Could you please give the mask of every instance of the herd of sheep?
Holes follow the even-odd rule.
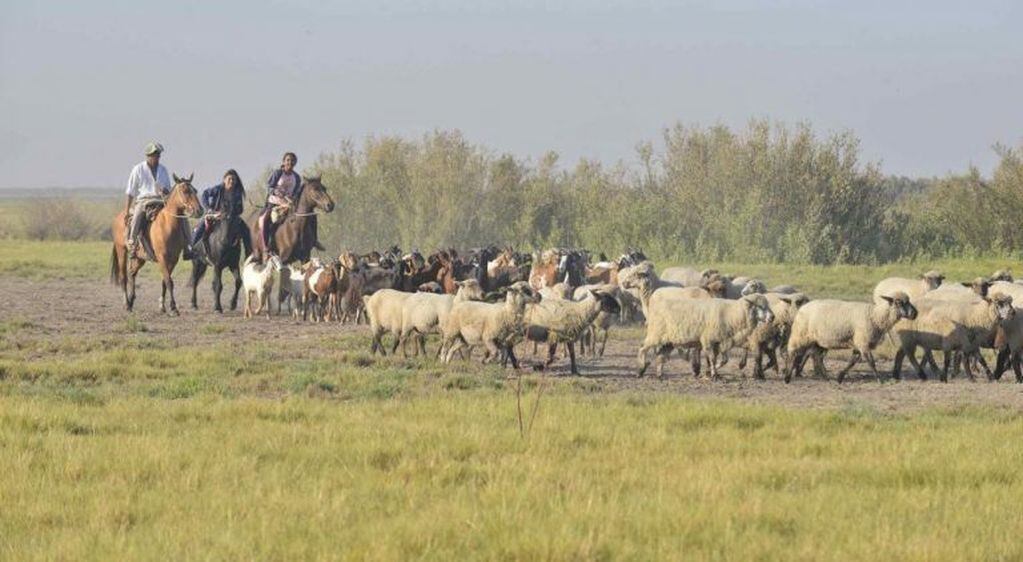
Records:
[[[447,363],[479,347],[485,362],[519,363],[514,350],[521,341],[547,346],[547,357],[541,368],[554,362],[559,346],[565,348],[572,374],[578,373],[576,343],[583,354],[602,355],[612,325],[633,321],[645,322],[646,332],[638,351],[638,375],[643,377],[653,361],[659,378],[673,352],[688,358],[694,376],[704,369],[716,379],[731,350],[741,351],[740,370],[751,364],[753,376],[762,379],[772,367],[788,383],[812,358],[815,375],[825,378],[824,357],[830,350],[850,350],[850,360],[837,376],[838,383],[863,358],[879,381],[883,379],[872,353],[882,341],[892,342],[896,353],[892,377],[899,380],[904,359],[908,359],[919,377],[926,380],[928,368],[937,372],[943,382],[963,368],[972,381],[976,365],[983,368],[989,380],[998,378],[1011,366],[1018,382],[1023,382],[1019,359],[1023,346],[1023,315],[1017,315],[1012,301],[1023,302],[1023,286],[1003,271],[965,283],[945,283],[942,274],[932,270],[915,279],[892,277],[877,283],[871,302],[811,299],[789,284],[768,289],[759,279],[723,275],[716,271],[674,267],[658,272],[640,251],[631,250],[615,260],[592,261],[586,251],[555,249],[530,255],[491,246],[461,255],[450,249],[424,257],[417,252],[402,255],[397,249],[360,256],[347,252],[329,264],[316,260],[291,268],[247,262],[246,292],[267,309],[273,269],[281,270],[278,302],[316,320],[367,318],[372,334],[371,352],[386,353],[382,337],[393,335],[392,354],[411,343],[416,354],[426,353],[426,335],[440,334],[436,357]],[[997,362],[992,372],[980,351],[997,350]],[[939,368],[933,354],[942,351],[943,365]]]

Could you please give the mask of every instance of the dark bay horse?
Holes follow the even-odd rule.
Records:
[[[184,248],[188,228],[182,218],[197,216],[202,209],[195,188],[191,185],[192,177],[180,178],[174,175],[174,185],[161,208],[148,228],[148,234],[162,278],[161,312],[168,312],[166,301],[169,292],[170,298],[169,312],[173,315],[178,315],[175,299],[172,273]],[[135,298],[137,273],[145,263],[145,253],[140,244],[135,256],[128,256],[126,245],[126,230],[125,214],[122,210],[114,219],[112,225],[113,246],[111,260],[111,281],[119,285],[123,291],[126,310],[132,311]]]
[[[197,287],[209,266],[214,267],[212,286],[214,297],[214,311],[223,312],[221,297],[223,288],[222,273],[225,268],[230,269],[235,281],[234,290],[230,303],[230,310],[236,310],[242,282],[240,272],[240,260],[252,253],[252,245],[247,225],[241,217],[236,216],[228,219],[218,220],[212,223],[205,241],[199,243],[195,249],[195,255],[192,261],[193,267],[189,284],[192,289],[191,304],[193,309],[197,309]]]
[[[272,244],[283,265],[298,261],[305,261],[309,259],[312,251],[318,242],[316,224],[316,209],[320,209],[327,213],[333,212],[334,202],[322,184],[320,177],[309,177],[304,180],[299,198],[272,236]],[[259,232],[257,216],[249,227],[254,245],[254,252],[258,258],[264,258],[268,250],[263,248],[261,232]]]

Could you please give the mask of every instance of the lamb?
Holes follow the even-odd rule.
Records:
[[[767,323],[759,324],[752,332],[747,342],[747,347],[739,364],[739,370],[744,369],[750,352],[754,353],[754,377],[760,379],[764,379],[764,372],[773,366],[777,371],[779,365],[775,349],[782,348],[783,352],[789,338],[792,323],[799,308],[810,301],[806,296],[800,293],[790,294],[767,293],[763,295],[767,300],[774,317],[773,321]],[[769,363],[765,368],[762,361],[764,354],[768,356]]]
[[[539,294],[534,291],[526,281],[517,281],[505,289],[506,297],[503,303],[489,303],[470,301],[453,304],[446,320],[441,326],[444,338],[442,346],[447,349],[444,359],[444,363],[449,363],[455,352],[466,346],[483,345],[487,348],[482,363],[487,363],[498,358],[501,351],[505,352],[513,367],[518,369],[518,362],[514,354],[513,347],[523,336],[523,323],[526,306],[531,303],[540,302]]]
[[[663,377],[663,364],[675,347],[707,350],[710,373],[713,378],[718,378],[718,355],[739,342],[745,343],[751,333],[759,323],[770,322],[774,319],[767,300],[763,295],[753,294],[737,300],[715,299],[682,299],[650,304],[644,311],[647,316],[647,329],[645,338],[638,352],[639,376],[643,376],[650,363],[646,353],[652,349],[656,351],[658,377]],[[699,375],[698,358],[693,365],[695,375]]]
[[[767,293],[766,285],[761,281],[757,279],[750,279],[745,282],[739,290],[738,296],[745,296],[749,294],[755,294],[753,293],[763,294]],[[726,290],[726,295],[729,294]],[[736,280],[733,279],[734,284]],[[732,286],[728,288],[731,290]]]
[[[414,294],[392,289],[380,289],[365,299],[365,308],[370,324],[372,337],[371,354],[379,351],[381,355],[387,356],[381,341],[384,333],[389,332],[395,336],[394,343],[390,353],[395,353],[400,342],[400,336],[402,329],[404,302]]]
[[[899,380],[903,359],[908,356],[922,379],[927,379],[914,356],[916,347],[932,350],[941,349],[945,357],[941,378],[942,382],[947,382],[953,352],[959,352],[955,359],[956,365],[964,358],[963,366],[971,380],[975,380],[968,358],[986,342],[990,342],[997,327],[1012,320],[1015,314],[1011,296],[998,294],[991,297],[984,297],[978,302],[966,302],[944,301],[925,298],[917,302],[920,312],[917,318],[897,323],[894,329],[899,345],[893,370],[893,377]]]
[[[402,305],[402,315],[401,328],[399,334],[399,340],[404,354],[406,341],[413,333],[417,339],[414,348],[417,355],[421,351],[425,356],[425,335],[438,330],[445,321],[454,304],[460,302],[481,300],[484,294],[478,281],[474,279],[455,282],[458,288],[456,295],[440,294],[422,292],[414,294],[405,299]],[[437,357],[441,357],[442,347],[438,349]]]
[[[911,304],[909,296],[898,290],[891,295],[880,295],[881,304],[875,304],[835,300],[814,300],[799,308],[793,323],[788,346],[790,361],[784,380],[789,383],[794,373],[800,375],[809,351],[814,350],[815,371],[824,377],[823,356],[829,349],[853,349],[852,359],[839,374],[837,379],[840,384],[847,373],[861,357],[865,357],[879,382],[882,378],[877,370],[872,352],[882,338],[900,319],[907,318],[911,320],[917,318],[917,309]]]
[[[891,296],[897,292],[902,292],[914,301],[928,292],[936,289],[941,286],[944,277],[940,272],[932,270],[921,275],[920,279],[913,279],[894,277],[884,279],[877,284],[873,292],[873,301],[877,304],[884,304],[881,296]]]
[[[736,277],[720,276],[726,285],[726,291],[725,298],[732,299],[737,299],[745,295],[753,293],[766,293],[766,287],[764,283],[757,279],[742,276]]]
[[[265,264],[260,263],[258,258],[254,255],[250,255],[246,260],[242,272],[242,278],[245,291],[245,299],[244,318],[250,318],[265,311],[266,317],[270,319],[270,305],[269,300],[274,281],[273,272],[281,270],[281,263],[279,257],[272,254]],[[253,310],[254,302],[258,302],[258,309]]]
[[[527,307],[524,319],[526,339],[539,343],[547,343],[549,347],[548,358],[544,366],[549,366],[553,361],[556,348],[559,343],[566,344],[570,359],[570,370],[573,375],[578,375],[574,343],[590,330],[599,313],[616,314],[620,311],[617,301],[607,292],[602,289],[586,290],[583,299],[578,301],[558,299],[543,300]]]

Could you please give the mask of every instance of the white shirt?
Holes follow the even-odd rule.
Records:
[[[172,186],[167,170],[162,164],[158,164],[155,178],[146,161],[142,161],[133,168],[129,176],[127,184],[126,194],[136,198],[160,195],[165,191],[169,191]]]

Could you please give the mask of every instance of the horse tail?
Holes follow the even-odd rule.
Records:
[[[116,244],[112,244],[112,251],[110,263],[110,282],[115,285],[120,284],[122,272],[118,258],[117,248]]]

